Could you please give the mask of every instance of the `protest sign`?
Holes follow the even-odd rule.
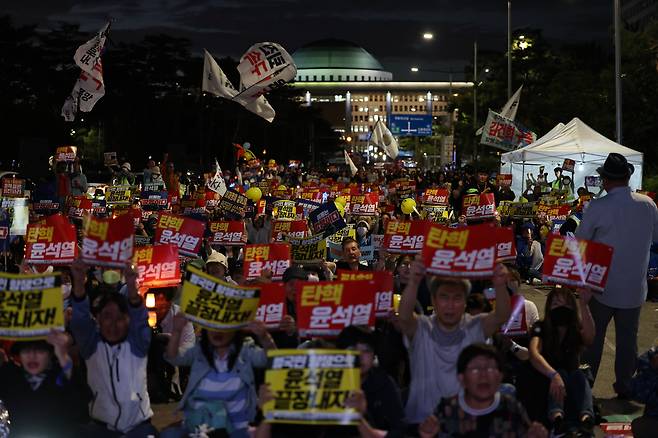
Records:
[[[178,255],[178,246],[171,244],[166,245],[144,246],[137,248],[133,259],[138,271],[138,281],[141,287],[150,287],[155,288],[179,285],[181,277]]]
[[[515,243],[515,237],[511,227],[496,227],[495,230],[497,244],[496,245],[496,261],[515,261],[517,254]]]
[[[429,221],[401,221],[399,222],[389,221],[385,230],[383,246],[387,252],[399,254],[405,254],[420,253],[423,247],[424,237]]]
[[[463,197],[462,208],[462,214],[465,215],[467,220],[475,220],[493,218],[496,207],[493,193],[484,193],[478,194],[467,195]]]
[[[77,154],[77,146],[62,146],[56,148],[55,159],[56,162],[74,162]]]
[[[543,269],[543,276],[542,281],[571,286],[589,287],[597,291],[602,291],[605,287],[613,253],[613,247],[601,243],[552,234],[547,238]]]
[[[512,174],[498,174],[496,178],[497,182],[497,184],[501,187],[510,187],[512,183]]]
[[[339,258],[342,254],[342,242],[344,238],[349,237],[355,239],[356,235],[355,224],[347,224],[346,227],[333,234],[326,239],[327,243],[327,247],[332,257]]]
[[[571,159],[564,159],[562,166],[562,170],[565,171],[572,172],[573,174],[575,167],[575,161]]]
[[[69,203],[68,216],[72,218],[81,218],[88,214],[91,214],[93,208],[92,204],[92,200],[87,198],[86,196],[74,196],[69,199]]]
[[[60,214],[55,214],[44,219],[43,222],[30,224],[27,226],[25,253],[25,262],[32,264],[69,264],[73,262],[78,254],[76,227]]]
[[[602,182],[602,180],[600,176],[596,175],[597,176],[586,176],[585,179],[585,186],[588,187],[595,187],[597,188],[601,186]]]
[[[377,290],[377,286],[374,281],[365,281],[319,282],[298,282],[296,289],[297,325],[300,336],[304,337],[315,336],[337,336],[341,330],[350,325],[361,325],[374,327],[375,319],[375,297]]]
[[[447,189],[437,188],[432,189],[426,189],[422,196],[422,205],[443,206],[447,206],[448,202],[449,194]]]
[[[374,281],[377,289],[375,296],[375,313],[376,317],[385,317],[389,315],[393,308],[393,277],[391,272],[387,271],[359,271],[337,270],[335,278],[339,281]]]
[[[118,166],[117,153],[115,152],[105,152],[104,155],[104,165],[107,166]]]
[[[141,195],[140,204],[143,209],[147,211],[151,211],[166,210],[169,202],[168,197],[168,192],[164,191],[142,191]]]
[[[179,249],[179,254],[190,256],[196,256],[199,252],[201,248],[203,236],[206,228],[205,223],[188,217],[179,216],[168,213],[162,213],[159,218],[155,232],[154,244],[175,244]]]
[[[241,246],[246,244],[247,240],[247,234],[245,230],[245,225],[243,221],[211,221],[209,225],[209,230],[211,234],[209,243],[226,246]]]
[[[166,191],[164,182],[158,181],[156,182],[145,183],[142,188],[143,192],[159,192]]]
[[[480,142],[482,144],[491,146],[506,151],[510,151],[533,143],[536,139],[536,134],[528,130],[519,123],[504,117],[490,109],[484,126]]]
[[[92,206],[91,212],[94,216],[103,217],[104,217],[108,214],[106,201],[104,200],[91,200],[91,208]]]
[[[319,263],[326,258],[327,248],[326,241],[321,234],[306,238],[288,238],[287,240],[291,247],[291,252],[292,260],[296,263],[303,263],[308,264]]]
[[[299,208],[301,208],[303,218],[306,219],[309,217],[310,213],[320,207],[321,203],[302,199],[297,198],[295,201],[299,212]]]
[[[275,242],[283,241],[287,238],[303,238],[308,236],[309,232],[307,222],[302,220],[300,221],[285,221],[275,220],[272,222],[271,233],[271,240]]]
[[[437,275],[478,278],[492,276],[495,264],[497,238],[494,228],[490,225],[485,224],[454,229],[434,224],[431,224],[427,229],[423,251],[423,259],[428,272]]]
[[[345,408],[345,402],[352,392],[360,390],[360,371],[358,361],[358,352],[345,350],[319,349],[308,349],[302,350],[285,349],[268,351],[268,368],[265,374],[265,381],[275,398],[263,405],[263,416],[267,423],[286,423],[316,425],[357,425],[361,417],[354,408]]]
[[[130,215],[122,215],[115,218],[99,218],[92,216],[86,216],[83,223],[82,260],[86,263],[92,265],[115,267],[122,267],[132,260],[134,252],[134,229],[133,220]]]
[[[509,204],[508,211],[508,216],[515,218],[531,218],[535,217],[539,205],[535,202],[513,202]]]
[[[128,185],[119,185],[117,186],[108,186],[105,193],[107,205],[131,205],[131,187]]]
[[[295,201],[291,200],[279,200],[274,203],[273,216],[276,220],[281,221],[293,221],[297,219],[297,213]]]
[[[22,340],[45,338],[51,329],[64,330],[63,298],[62,294],[60,274],[30,275],[0,273],[0,338]]]
[[[357,216],[374,216],[378,210],[379,195],[377,192],[374,192],[363,195],[352,195],[349,201],[345,207],[347,213]]]
[[[7,178],[2,178],[2,195],[4,198],[8,198],[23,197],[25,193],[25,180],[20,178]]]
[[[282,283],[265,283],[258,286],[261,288],[259,305],[256,316],[256,319],[263,322],[268,329],[274,329],[278,328],[283,318],[287,314],[286,303],[286,296],[285,285]]]
[[[246,245],[244,251],[243,274],[247,280],[255,279],[260,276],[263,270],[268,270],[272,272],[272,280],[281,280],[283,273],[291,264],[290,245],[287,243],[274,243],[270,244]]]
[[[222,197],[217,208],[223,213],[226,218],[234,220],[238,220],[243,219],[248,199],[246,196],[234,190],[228,189]]]
[[[314,235],[321,234],[326,238],[345,228],[346,224],[343,218],[338,211],[334,202],[327,202],[309,214],[309,219],[311,223],[311,228]]]
[[[259,301],[259,288],[241,287],[224,282],[193,267],[188,265],[183,284],[180,302],[180,308],[189,320],[211,330],[225,330],[238,329],[244,327],[251,321],[255,319]]]
[[[527,336],[529,328],[528,328],[526,320],[525,303],[525,299],[523,295],[514,294],[510,298],[511,314],[507,321],[500,327],[499,332],[507,336]]]

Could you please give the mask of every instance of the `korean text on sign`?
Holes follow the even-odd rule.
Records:
[[[291,264],[290,244],[286,243],[272,243],[274,244],[246,245],[244,252],[243,273],[246,279],[253,279],[259,277],[263,270],[271,270],[273,280],[281,280],[284,272]]]
[[[141,287],[165,287],[180,284],[180,267],[178,257],[178,249],[175,245],[167,244],[169,245],[144,246],[140,247],[135,250],[134,261],[138,271],[138,280]]]
[[[111,218],[106,219],[87,216],[83,225],[82,259],[88,264],[104,266],[122,267],[132,259],[134,251],[134,229],[133,218],[129,215],[122,215],[113,219]]]
[[[466,220],[491,218],[494,217],[495,209],[495,201],[493,192],[480,194],[468,195],[464,196],[462,206],[462,213],[466,216]]]
[[[23,340],[45,338],[51,329],[64,330],[63,300],[62,296],[60,274],[34,275],[24,275],[0,273],[0,338],[9,339],[19,339]]]
[[[368,216],[372,216],[376,214],[378,210],[379,194],[376,192],[363,195],[352,195],[346,209],[351,215]]]
[[[210,239],[210,243],[225,246],[241,246],[247,243],[247,235],[245,231],[245,226],[243,221],[214,221],[209,223],[209,230],[211,234]]]
[[[420,253],[423,247],[425,230],[429,223],[426,221],[407,221],[397,222],[389,221],[385,232],[383,245],[386,251],[393,253]]]
[[[177,246],[180,253],[187,256],[194,256],[198,254],[201,247],[203,235],[205,231],[205,225],[203,222],[186,217],[164,213],[160,215],[156,229],[154,242],[157,244],[173,244]]]
[[[41,223],[29,224],[26,232],[25,261],[32,264],[68,264],[72,263],[78,254],[76,227],[60,214],[56,214],[48,217]]]
[[[296,294],[297,324],[300,336],[336,336],[344,328],[351,325],[366,325],[374,328],[375,316],[375,298],[377,286],[374,281],[347,281],[343,282],[298,283]]]
[[[440,275],[477,278],[492,276],[495,263],[497,241],[493,226],[487,225],[481,225],[455,229],[433,224],[428,228],[423,251],[423,259],[428,272],[433,274]]]
[[[543,268],[543,281],[572,286],[586,286],[601,292],[605,287],[613,253],[613,248],[601,243],[555,235],[549,235],[546,245],[546,251]]]
[[[298,263],[317,263],[325,259],[326,257],[327,244],[325,239],[320,235],[299,239],[293,238],[289,238],[288,241],[291,245],[291,252],[292,260]]]
[[[255,318],[259,302],[259,289],[236,286],[217,279],[193,267],[188,266],[181,296],[180,305],[182,312],[192,321],[204,327],[211,329],[237,329],[245,326]]]
[[[256,315],[256,319],[263,322],[267,328],[272,329],[278,328],[283,318],[286,314],[286,298],[285,285],[279,282],[277,283],[265,283],[260,285],[261,290],[259,306]]]
[[[276,350],[268,351],[268,369],[265,375],[265,381],[270,387],[275,399],[263,405],[263,414],[266,422],[275,423],[313,424],[322,425],[338,424],[342,425],[357,424],[360,419],[360,414],[352,408],[345,408],[345,402],[350,393],[360,388],[360,378],[358,362],[358,353],[354,351],[325,349],[319,350],[307,349],[309,350]]]
[[[377,318],[387,317],[393,309],[393,277],[391,272],[387,271],[361,271],[339,270],[336,273],[338,281],[373,281],[376,286],[375,303],[375,313]]]

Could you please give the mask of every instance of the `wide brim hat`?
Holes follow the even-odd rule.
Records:
[[[597,173],[605,178],[619,180],[629,178],[634,172],[634,166],[627,162],[626,158],[622,155],[617,153],[610,153],[606,159],[603,166],[597,168]]]

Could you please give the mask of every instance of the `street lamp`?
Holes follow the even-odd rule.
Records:
[[[418,72],[419,70],[419,68],[414,66],[415,67],[411,67],[411,72]]]
[[[433,33],[429,32],[425,32],[424,34],[423,32],[423,39],[428,40],[432,40],[434,37]]]

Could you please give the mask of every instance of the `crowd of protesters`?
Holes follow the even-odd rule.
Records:
[[[381,249],[376,261],[362,262],[361,246],[369,245],[373,235],[382,234],[389,222],[407,220],[396,195],[386,193],[375,216],[344,218],[355,226],[356,236],[342,240],[342,250],[315,266],[293,265],[284,272],[286,314],[277,330],[268,330],[262,322],[252,321],[244,330],[214,331],[193,326],[178,306],[180,286],[140,291],[135,268],[129,264],[122,270],[106,269],[76,260],[72,265],[53,268],[61,272],[66,310],[66,332],[52,332],[45,340],[6,342],[0,356],[0,398],[10,413],[12,436],[167,437],[199,436],[262,437],[320,436],[421,437],[559,436],[567,433],[591,436],[598,421],[591,389],[599,369],[607,326],[614,317],[617,336],[614,391],[623,399],[633,399],[646,405],[644,415],[633,422],[635,436],[653,436],[658,424],[658,350],[636,351],[640,309],[647,296],[647,272],[652,242],[658,241],[658,211],[651,198],[631,192],[627,182],[633,170],[622,156],[613,153],[598,171],[603,182],[599,193],[572,187],[573,180],[556,167],[554,180],[541,170],[536,178],[529,174],[525,192],[516,194],[485,171],[469,167],[422,172],[403,168],[361,169],[353,176],[340,170],[305,171],[298,167],[242,168],[240,175],[224,172],[225,185],[242,190],[264,178],[290,188],[325,177],[342,184],[377,184],[385,190],[388,182],[403,178],[414,182],[417,195],[430,188],[448,188],[449,212],[442,220],[454,227],[469,226],[462,211],[462,198],[471,193],[493,193],[497,204],[518,199],[532,201],[554,190],[575,206],[559,230],[546,217],[512,218],[497,214],[494,223],[514,227],[518,255],[515,262],[497,264],[492,279],[473,281],[427,275],[420,256],[388,254]],[[261,407],[274,396],[263,380],[268,350],[280,348],[333,348],[358,350],[360,360],[361,390],[353,392],[345,404],[363,414],[359,426],[272,424],[262,421]],[[394,276],[394,292],[401,295],[398,310],[377,321],[374,329],[350,325],[334,339],[303,338],[296,329],[295,286],[302,281],[332,281],[337,270],[389,270]],[[554,231],[612,245],[615,251],[605,291],[598,295],[585,288],[550,287],[542,316],[530,300],[524,300],[525,333],[508,336],[499,329],[510,319],[512,297],[523,294],[522,283],[541,284],[546,237]],[[159,165],[151,159],[139,176],[126,161],[111,167],[110,185],[162,184],[172,197],[186,198],[205,184],[203,178],[190,178],[165,156]],[[200,253],[186,262],[225,282],[242,285],[272,282],[271,273],[265,270],[257,280],[246,281],[241,273],[242,251],[205,243]],[[69,197],[87,195],[90,185],[78,162],[54,164],[54,177],[39,182],[32,192],[58,200],[63,207]],[[267,214],[244,219],[248,243],[271,243],[272,216]],[[178,402],[183,420],[158,431],[152,423],[153,403]],[[33,272],[34,268],[22,262],[23,242],[19,237],[11,242],[5,272]],[[157,325],[150,327],[143,292],[156,295]],[[146,218],[135,230],[144,237],[153,237],[153,218]],[[583,211],[578,199],[595,197]]]

